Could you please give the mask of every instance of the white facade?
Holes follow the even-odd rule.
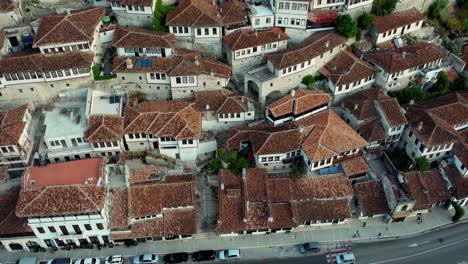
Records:
[[[156,1],[152,1],[152,6],[130,5],[123,5],[115,1],[111,1],[111,8],[118,20],[120,25],[126,26],[139,27],[151,27],[153,18],[154,17],[153,12],[155,5]]]
[[[345,4],[345,0],[312,0],[312,9],[339,9],[339,8],[344,6]]]
[[[346,3],[346,9],[348,10],[356,8],[358,8],[369,5],[372,5],[373,1],[374,0],[347,0]]]
[[[401,27],[390,30],[386,32],[377,32],[377,28],[372,28],[370,32],[373,37],[374,43],[379,44],[393,39],[410,33],[421,29],[423,22],[422,20]]]
[[[155,48],[151,47],[145,48],[123,48],[119,47],[118,49],[117,47],[117,55],[120,56],[126,57],[127,56],[139,56],[158,57],[171,57],[173,54],[173,49],[171,48]]]
[[[467,177],[468,175],[468,169],[466,165],[464,164],[463,163],[455,153],[454,158],[454,162],[455,166],[460,174],[464,177]]]
[[[275,26],[279,27],[294,28],[301,29],[305,29],[307,25],[309,5],[309,1],[300,1],[282,0],[278,0],[275,4],[271,3],[271,6],[274,7],[275,13]]]
[[[265,117],[266,121],[274,126],[277,126],[286,123],[288,123],[300,120],[307,117],[322,111],[328,109],[328,103],[325,104],[317,107],[311,111],[306,113],[299,116],[295,116],[291,115],[278,119],[273,119],[268,109],[266,109]]]
[[[249,17],[251,28],[254,30],[269,29],[274,27],[275,19],[275,18],[274,14],[272,10],[265,6],[261,6],[249,5],[250,14]]]
[[[369,87],[373,84],[375,80],[375,76],[371,75],[358,81],[351,83],[340,85],[338,87],[336,86],[328,79],[327,83],[328,87],[333,93],[335,95],[341,95],[348,94],[348,93],[356,91],[362,88]]]
[[[404,138],[403,139],[405,150],[407,154],[411,159],[415,160],[418,158],[423,156],[428,159],[429,162],[442,159],[442,158],[451,153],[452,149],[453,149],[454,143],[447,144],[435,146],[429,148],[424,145],[416,136],[412,131],[410,127],[406,128],[403,134]]]

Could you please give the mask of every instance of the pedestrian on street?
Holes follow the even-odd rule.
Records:
[[[381,235],[380,231],[378,234],[378,237],[382,236]]]

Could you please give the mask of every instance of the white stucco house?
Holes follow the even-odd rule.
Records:
[[[409,34],[418,30],[421,29],[425,16],[417,9],[414,6],[413,8],[401,11],[397,11],[385,16],[375,16],[374,19],[372,28],[370,30],[370,34],[374,43],[377,44],[392,40],[403,35]]]
[[[125,26],[136,27],[151,28],[153,19],[156,0],[136,0],[114,0],[110,1],[109,0],[112,11],[115,15],[120,25]],[[165,0],[166,4],[174,4],[175,1],[170,0],[168,1]]]

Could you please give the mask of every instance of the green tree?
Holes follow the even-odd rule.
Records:
[[[431,87],[429,91],[430,93],[436,95],[434,96],[438,96],[446,94],[450,91],[450,82],[446,73],[442,71],[440,72],[439,72],[437,76],[437,80],[435,84]]]
[[[454,201],[452,201],[451,204],[454,208],[455,209],[455,213],[453,217],[452,216],[452,221],[455,222],[459,221],[464,215],[464,210],[459,204]]]
[[[452,84],[450,88],[452,91],[456,91],[468,89],[468,77],[465,75],[460,75]]]
[[[420,85],[416,83],[411,83],[408,88],[402,90],[394,91],[389,91],[388,94],[390,97],[394,97],[397,98],[398,102],[401,104],[406,104],[410,102],[412,100],[422,101],[427,99],[427,93],[421,89],[421,85]]]
[[[295,180],[299,179],[304,177],[307,172],[307,168],[305,163],[303,159],[300,159],[295,162],[294,163],[292,167],[292,179]]]
[[[358,17],[357,21],[358,23],[358,27],[364,30],[369,30],[371,27],[373,23],[374,19],[374,15],[367,13],[363,13],[362,15]]]
[[[441,13],[446,7],[448,3],[448,0],[436,0],[429,8],[428,13],[428,17],[431,19],[436,19],[440,17]]]
[[[416,159],[415,163],[414,170],[421,171],[426,171],[430,169],[430,164],[428,160],[423,156]]]
[[[387,15],[391,13],[395,10],[397,2],[397,0],[374,0],[371,13],[378,16],[382,16]]]
[[[221,169],[222,163],[221,165],[221,161],[220,159],[216,159],[214,160],[210,163],[208,167],[209,171],[213,172],[214,173],[219,173],[217,172]]]
[[[156,0],[156,4],[155,5],[153,21],[152,28],[153,31],[163,32],[167,32],[168,30],[166,26],[165,25],[165,18],[167,14],[175,9],[175,6],[164,6],[162,2],[162,0]]]
[[[337,16],[336,23],[336,32],[341,35],[347,38],[351,38],[355,36],[356,36],[357,30],[357,24],[348,13],[344,15],[341,15]]]
[[[316,80],[314,76],[310,75],[307,75],[303,77],[302,82],[302,83],[306,85],[308,89],[312,89],[313,88],[313,84],[314,84]]]
[[[443,40],[442,45],[446,47],[449,51],[457,55],[461,53],[464,45],[463,41],[459,38],[456,39],[452,41],[449,39],[447,38]]]

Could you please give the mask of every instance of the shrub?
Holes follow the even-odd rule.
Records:
[[[410,102],[412,100],[417,100],[419,101],[426,100],[428,96],[426,92],[421,89],[421,85],[420,85],[416,83],[411,83],[408,88],[402,90],[394,91],[389,91],[388,94],[391,97],[395,97],[401,105],[402,104],[406,104]]]
[[[453,17],[447,19],[446,24],[449,30],[454,31],[462,30],[463,26],[461,21],[457,18]]]
[[[373,23],[374,19],[374,15],[367,13],[363,13],[362,15],[358,17],[357,21],[358,23],[358,27],[364,30],[369,30],[371,27]]]
[[[98,81],[103,80],[107,80],[114,79],[118,76],[115,74],[113,74],[104,76],[100,76],[100,71],[101,69],[99,64],[96,64],[92,66],[93,78]]]
[[[372,10],[372,14],[379,16],[387,15],[393,12],[395,9],[397,2],[397,0],[375,0],[373,3]]]
[[[219,173],[217,172],[221,169],[222,163],[220,159],[216,159],[214,160],[210,163],[208,167],[209,171],[215,173]]]
[[[455,222],[459,221],[464,215],[464,209],[457,203],[453,201],[452,200],[451,204],[454,208],[455,209],[455,213],[453,217],[452,216],[452,221]]]
[[[414,170],[421,171],[426,171],[430,169],[430,164],[428,160],[428,159],[423,156],[416,159],[415,163]]]
[[[440,17],[442,10],[444,10],[448,3],[448,0],[436,0],[429,8],[428,13],[428,17],[431,19],[435,19]]]
[[[461,90],[468,89],[468,77],[464,75],[460,75],[460,77],[458,78],[452,83],[450,88],[452,91],[456,91]]]
[[[302,83],[306,85],[308,89],[312,89],[313,88],[313,84],[314,84],[316,80],[314,76],[310,75],[307,75],[303,77],[302,82]]]
[[[303,159],[299,159],[293,163],[292,170],[292,179],[295,180],[299,179],[304,177],[307,172],[307,169],[306,164],[305,164]]]
[[[218,157],[222,160],[228,164],[228,169],[233,172],[233,173],[238,174],[242,171],[243,168],[248,168],[251,164],[251,163],[246,157],[242,156],[239,152],[226,150],[222,149],[218,149]]]
[[[406,172],[407,171],[408,171],[412,163],[411,160],[406,154],[404,150],[394,150],[396,151],[388,152],[387,151],[388,156],[393,164],[398,170]]]
[[[153,21],[152,30],[155,31],[162,32],[166,32],[169,30],[168,29],[165,25],[165,19],[167,14],[175,9],[175,6],[164,6],[162,2],[162,0],[157,0],[155,6]]]
[[[456,39],[452,41],[449,39],[447,38],[443,40],[442,45],[446,47],[449,51],[457,55],[461,53],[463,48],[463,41],[459,38]]]
[[[437,80],[435,84],[430,88],[429,92],[435,96],[438,96],[446,94],[450,91],[450,82],[449,82],[447,74],[445,72],[441,71],[442,72],[439,72],[437,76]]]
[[[357,30],[357,24],[348,13],[345,15],[339,15],[336,20],[336,32],[341,35],[347,38],[351,38],[355,36],[356,36]]]

